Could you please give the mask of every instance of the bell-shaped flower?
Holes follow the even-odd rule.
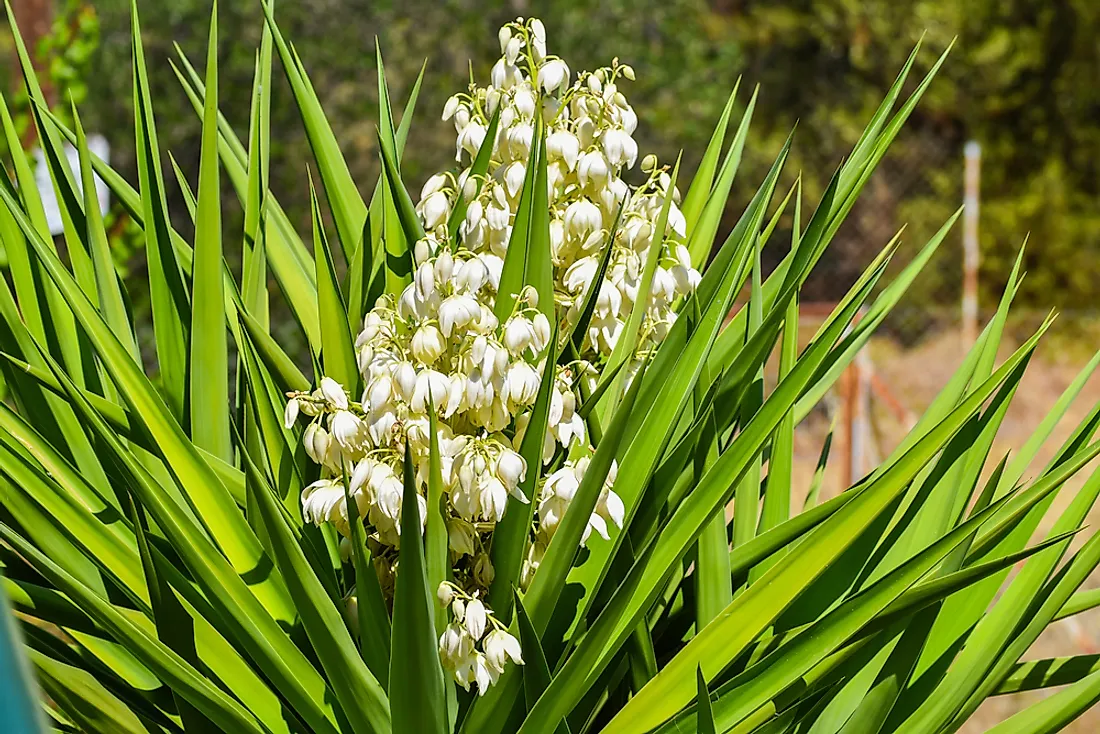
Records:
[[[526,167],[524,163],[519,161],[515,161],[506,168],[504,172],[504,184],[509,196],[513,198],[518,197],[523,186],[526,173]]]
[[[335,413],[331,419],[330,424],[331,435],[345,451],[355,451],[361,446],[361,433],[362,423],[358,416],[347,410],[340,410]]]
[[[446,350],[446,344],[438,328],[431,324],[423,324],[414,333],[410,345],[413,356],[425,365],[432,365]]]
[[[410,403],[411,410],[421,413],[427,412],[430,402],[437,411],[446,407],[446,401],[450,391],[450,385],[447,376],[433,369],[425,369],[418,372],[413,397]]]
[[[552,59],[543,64],[540,68],[537,75],[537,84],[546,92],[552,94],[563,88],[568,86],[570,73],[569,69],[565,62],[559,59]]]
[[[582,155],[579,161],[577,170],[578,178],[581,185],[592,190],[598,190],[607,183],[610,173],[610,166],[603,152],[596,150],[591,150]]]
[[[589,234],[602,228],[603,222],[602,214],[597,206],[587,199],[581,198],[569,205],[565,212],[564,219],[565,230],[568,235],[577,239],[585,239]]]
[[[523,665],[521,646],[516,638],[504,630],[494,630],[485,636],[483,643],[484,653],[488,664],[497,669],[498,673],[503,673],[506,664],[509,659],[516,664]]]
[[[504,484],[511,494],[516,497],[516,490],[520,482],[525,478],[527,469],[525,460],[516,452],[505,449],[498,456],[496,461],[495,474]],[[527,498],[521,495],[516,498],[525,502]]]
[[[314,462],[319,464],[324,463],[327,457],[331,440],[329,433],[319,423],[311,423],[306,429],[303,435],[303,443],[306,453]]]
[[[464,623],[467,631],[473,640],[480,640],[484,633],[487,625],[487,611],[483,603],[480,599],[474,598],[466,604]]]
[[[480,306],[475,299],[467,295],[452,295],[441,302],[439,309],[439,324],[444,337],[449,338],[455,328],[462,328],[479,317],[481,310]]]
[[[569,172],[575,171],[580,154],[580,142],[577,137],[567,130],[559,128],[548,135],[546,141],[546,147],[549,160],[560,160],[564,162]]]
[[[330,377],[323,377],[320,384],[320,390],[324,398],[332,408],[341,409],[347,409],[348,405],[347,395],[342,386]]]
[[[530,346],[535,337],[532,323],[522,315],[517,314],[505,322],[503,340],[506,347],[512,355],[518,356]]]

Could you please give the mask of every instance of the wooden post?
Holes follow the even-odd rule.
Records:
[[[970,140],[964,147],[965,164],[964,179],[963,277],[962,312],[962,329],[963,349],[967,351],[978,337],[978,278],[980,259],[978,234],[980,190],[980,143]]]
[[[53,85],[49,82],[48,69],[49,61],[39,57],[38,48],[41,40],[50,33],[54,17],[54,0],[12,0],[12,9],[25,46],[38,74],[38,80],[48,104],[55,105]],[[14,77],[13,82],[18,89],[23,83],[21,68],[17,54],[13,50],[13,65]],[[29,125],[22,141],[24,149],[30,149],[35,141],[36,132],[34,125]]]
[[[840,485],[837,492],[843,492],[851,486],[854,480],[853,464],[851,460],[854,452],[856,443],[855,434],[855,420],[856,386],[857,382],[856,367],[854,363],[844,370],[839,381],[839,398],[841,414],[839,424],[838,448],[840,453]]]
[[[859,352],[840,378],[841,419],[840,423],[841,475],[841,492],[845,491],[857,480],[862,477],[865,467],[866,446],[869,435],[868,427],[870,403],[871,372],[869,358],[864,349]],[[854,319],[850,328],[858,324],[864,314],[865,309],[861,308]]]

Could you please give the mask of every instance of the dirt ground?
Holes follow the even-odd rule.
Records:
[[[944,333],[904,350],[886,338],[869,343],[867,354],[883,392],[872,397],[870,413],[873,437],[868,443],[866,470],[890,451],[907,431],[898,408],[917,416],[945,384],[963,358],[959,333]],[[991,465],[1008,451],[1018,450],[1087,361],[1087,353],[1057,340],[1042,346],[1031,363],[1007,415],[995,445]],[[1024,660],[1100,652],[1100,611],[1095,610],[1053,624],[1024,656]],[[813,414],[796,431],[795,487],[808,487],[830,422],[828,416]],[[1039,471],[1100,398],[1100,375],[1093,375],[1032,464],[1031,471]],[[986,702],[962,730],[965,734],[980,733],[1057,689],[1035,692],[998,697]],[[1063,489],[1037,534],[1043,536],[1093,467],[1088,467]],[[823,496],[831,496],[841,489],[842,477],[835,445],[822,487]],[[1095,707],[1063,731],[1082,734],[1100,731],[1100,706]],[[1088,588],[1100,586],[1100,571],[1085,584]],[[1095,527],[1100,520],[1100,507],[1094,509],[1089,522]]]

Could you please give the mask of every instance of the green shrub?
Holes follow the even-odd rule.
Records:
[[[622,62],[578,75],[547,51],[543,24],[522,19],[504,26],[490,84],[456,94],[443,113],[457,127],[456,170],[431,177],[414,204],[399,168],[418,89],[396,117],[378,54],[382,174],[368,200],[352,180],[303,67],[269,15],[259,52],[246,142],[218,115],[217,26],[212,22],[205,80],[181,57],[178,75],[204,122],[198,189],[188,197],[193,240],[172,228],[136,13],[133,32],[137,188],[89,154],[77,114],[71,127],[47,112],[24,49],[20,50],[37,128],[65,216],[64,260],[46,230],[28,159],[12,144],[14,177],[0,185],[0,228],[12,271],[0,284],[2,364],[13,401],[0,407],[0,560],[55,730],[106,732],[604,732],[684,731],[953,732],[988,696],[1066,683],[1070,687],[1006,723],[1000,731],[1054,731],[1100,698],[1094,657],[1017,662],[1048,623],[1099,603],[1078,588],[1100,560],[1096,535],[1061,563],[1100,491],[1100,473],[1090,476],[1041,542],[1027,545],[1059,489],[1100,452],[1095,409],[1036,478],[1024,481],[1030,463],[1097,363],[1091,363],[1016,456],[996,461],[989,449],[1047,322],[998,368],[994,360],[1020,274],[963,364],[895,452],[841,495],[818,503],[818,485],[795,513],[794,431],[870,337],[947,235],[955,214],[888,286],[877,288],[897,243],[888,244],[799,354],[798,292],[943,59],[906,99],[901,95],[915,52],[807,221],[798,186],[773,206],[789,140],[742,217],[704,269],[748,134],[753,102],[726,145],[736,89],[687,192],[677,190],[679,168],[640,154],[632,136],[638,121],[623,92],[635,72]],[[274,56],[279,56],[312,145],[313,232],[299,236],[267,187],[268,97]],[[154,332],[148,370],[93,195],[92,172],[101,176],[144,231]],[[270,299],[282,294],[310,347],[310,378],[270,335]],[[786,259],[765,279],[759,257],[781,214],[792,209],[797,226]],[[244,205],[244,232],[223,234],[222,174]],[[779,350],[779,382],[765,387],[763,365]],[[66,140],[82,153],[78,176],[63,165]],[[238,278],[223,256],[240,239],[243,267]],[[34,726],[13,706],[9,728]],[[735,298],[746,286],[751,298],[728,319]],[[998,598],[1011,566],[1027,561]]]

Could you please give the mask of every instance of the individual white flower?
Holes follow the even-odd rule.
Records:
[[[332,436],[341,447],[347,451],[352,451],[358,448],[360,443],[360,430],[362,426],[361,420],[353,413],[347,410],[339,410],[332,416],[330,427]]]
[[[455,328],[462,328],[479,318],[481,310],[480,306],[474,298],[466,295],[453,295],[443,300],[439,308],[439,324],[444,337],[449,338]]]
[[[543,312],[539,312],[532,318],[531,325],[533,335],[532,342],[532,346],[536,354],[541,353],[548,345],[551,338],[551,330],[549,321]]]
[[[425,365],[431,365],[446,351],[446,345],[442,335],[437,327],[431,324],[424,324],[419,327],[414,334],[411,343],[411,348],[413,356]]]
[[[316,463],[320,464],[324,463],[327,459],[331,438],[328,432],[320,425],[316,423],[311,423],[306,429],[303,435],[303,445],[308,456]]]
[[[533,403],[537,395],[540,379],[539,375],[532,366],[525,362],[519,361],[512,364],[507,371],[502,392],[502,398],[507,401],[513,406],[525,406]]]
[[[466,605],[464,621],[465,627],[470,636],[476,641],[481,639],[487,624],[487,615],[485,606],[480,600],[475,598]]]
[[[508,42],[504,50],[504,56],[507,64],[514,65],[522,48],[522,40],[518,37],[513,37]]]
[[[524,664],[519,641],[505,630],[494,630],[485,636],[483,643],[484,653],[488,664],[496,668],[499,673],[503,673],[506,664],[509,659],[520,666]]]
[[[529,23],[530,27],[535,39],[544,43],[546,40],[546,34],[545,27],[541,20],[536,18],[532,18]]]
[[[292,398],[287,403],[284,413],[284,427],[288,430],[292,428],[295,424],[299,413],[300,401],[296,398]]]
[[[444,665],[453,672],[470,664],[470,659],[474,652],[474,642],[469,636],[464,627],[457,623],[450,623],[444,631],[439,640],[439,654]]]
[[[592,150],[582,155],[579,161],[577,169],[578,179],[581,185],[592,190],[597,190],[607,183],[610,173],[610,166],[606,157],[602,151]]]
[[[612,524],[622,529],[625,515],[625,507],[620,497],[612,490],[605,488],[595,511]]]
[[[320,384],[320,390],[325,400],[334,408],[344,410],[348,409],[348,402],[346,393],[341,385],[330,377],[323,377]]]
[[[517,161],[508,166],[505,170],[504,175],[504,183],[510,197],[514,197],[518,196],[522,188],[526,174],[526,168],[524,163]]]
[[[538,71],[537,80],[540,87],[548,93],[553,94],[559,89],[568,85],[570,73],[568,67],[565,62],[559,59],[552,59],[543,64]]]
[[[536,110],[536,97],[528,87],[524,86],[516,90],[513,100],[514,107],[521,117],[527,119],[533,117]]]
[[[566,165],[568,172],[575,171],[580,154],[580,143],[576,136],[564,129],[554,131],[547,136],[546,143],[548,159],[553,160],[562,160]]]
[[[506,138],[510,155],[515,159],[524,160],[529,156],[532,145],[534,133],[534,127],[529,123],[524,122],[513,125],[506,131]]]
[[[480,487],[479,498],[482,518],[487,521],[499,522],[503,518],[507,505],[508,490],[500,479],[491,475],[483,477]]]
[[[475,257],[468,260],[461,261],[454,274],[454,284],[457,289],[469,293],[475,293],[481,289],[490,278],[490,273],[484,257]]]
[[[411,401],[415,391],[417,376],[416,368],[410,363],[406,361],[402,361],[396,365],[393,371],[393,384],[397,389],[400,396],[406,401]]]
[[[445,174],[434,174],[426,181],[421,191],[421,201],[425,200],[433,194],[441,191],[449,180]]]
[[[436,410],[446,407],[446,401],[450,392],[450,383],[446,375],[432,369],[424,369],[418,373],[413,395],[410,405],[415,412],[422,413],[428,410],[429,403],[435,406]]]
[[[637,143],[622,129],[612,128],[604,131],[601,137],[602,147],[609,163],[616,168],[624,167],[632,168],[636,160],[638,152]]]
[[[376,464],[374,461],[368,458],[364,458],[357,462],[354,467],[349,483],[350,490],[354,492],[358,492],[367,486]]]
[[[521,315],[515,315],[505,323],[503,339],[505,345],[511,354],[517,356],[530,346],[535,338],[535,334],[532,323]]]
[[[422,200],[418,206],[418,210],[422,218],[425,229],[430,230],[434,229],[445,222],[449,214],[450,208],[450,203],[445,192],[437,191]]]
[[[515,497],[518,484],[525,478],[527,469],[525,460],[518,453],[505,449],[497,458],[495,472],[497,476]],[[517,499],[526,500],[521,493]]]
[[[598,207],[586,199],[582,198],[569,205],[565,212],[564,221],[566,232],[575,238],[584,239],[591,233],[600,229],[603,223],[602,216]]]
[[[462,152],[466,152],[475,157],[484,140],[486,133],[486,128],[477,122],[471,122],[463,128],[457,142],[457,149],[456,160],[460,160]]]
[[[522,75],[518,67],[507,62],[506,58],[500,58],[493,67],[490,74],[492,86],[499,90],[507,90],[522,80]]]

